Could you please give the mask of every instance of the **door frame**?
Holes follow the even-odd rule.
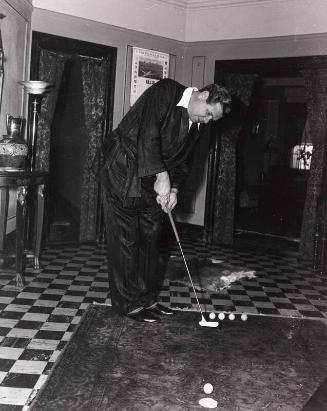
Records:
[[[214,82],[220,84],[224,84],[224,73],[257,74],[266,75],[280,76],[300,74],[301,70],[323,69],[327,68],[327,55],[322,56],[310,56],[274,58],[256,59],[222,60],[215,60],[215,67]],[[213,228],[216,191],[216,185],[218,177],[219,161],[221,146],[221,140],[222,130],[221,126],[218,122],[211,125],[211,133],[208,162],[206,200],[206,204],[204,220],[204,231],[203,236],[205,241],[210,244],[213,243]]]

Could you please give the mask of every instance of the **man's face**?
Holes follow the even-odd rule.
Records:
[[[204,123],[206,124],[211,121],[215,121],[220,119],[223,115],[223,107],[221,103],[209,104],[205,101],[208,97],[209,93],[208,91],[203,91],[205,92],[198,93],[195,99],[189,102],[188,111],[189,117],[192,122],[200,123]]]

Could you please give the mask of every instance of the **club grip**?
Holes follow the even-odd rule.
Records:
[[[180,242],[176,227],[172,216],[171,211],[168,211],[168,216],[173,230],[177,241],[178,243]]]

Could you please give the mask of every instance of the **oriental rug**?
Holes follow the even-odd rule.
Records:
[[[170,411],[205,410],[198,404],[201,398],[208,397],[217,401],[217,411],[300,411],[327,375],[327,326],[320,321],[258,316],[250,316],[247,321],[241,321],[238,315],[234,321],[224,320],[218,328],[206,328],[199,325],[199,313],[178,311],[174,316],[152,324],[141,323],[119,316],[109,306],[91,305],[54,368],[46,383],[33,402],[30,411],[91,411],[95,410],[134,411]],[[204,394],[203,387],[205,383],[213,384],[213,393]]]

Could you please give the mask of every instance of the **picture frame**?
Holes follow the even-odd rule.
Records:
[[[158,81],[169,76],[169,62],[170,58],[169,54],[158,51],[143,48],[133,47],[132,50],[131,85],[130,94],[130,106],[132,106],[145,90]]]

